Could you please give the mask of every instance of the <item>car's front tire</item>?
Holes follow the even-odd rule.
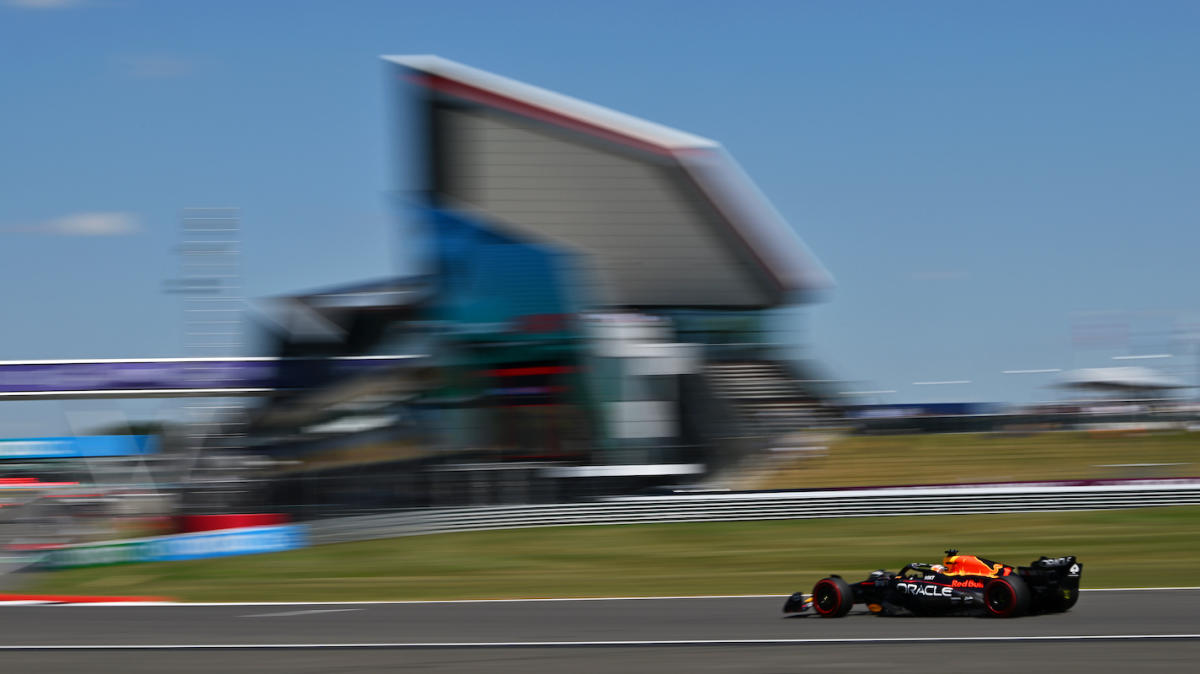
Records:
[[[844,580],[835,576],[822,579],[815,584],[812,594],[812,607],[815,612],[822,617],[831,618],[843,617],[849,612],[854,602],[851,588]]]

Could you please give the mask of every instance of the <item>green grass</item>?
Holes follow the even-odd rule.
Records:
[[[1024,435],[998,434],[923,434],[880,436],[848,436],[832,443],[826,456],[795,459],[751,486],[764,489],[899,484],[972,483],[1005,481],[1200,476],[1200,433],[1180,432],[1144,434],[1059,432]],[[1113,464],[1161,464],[1165,465],[1117,466]]]
[[[810,588],[814,581],[832,572],[854,577],[880,567],[895,570],[909,561],[934,561],[947,546],[1014,564],[1026,564],[1038,555],[1076,554],[1085,565],[1084,587],[1195,585],[1200,561],[1200,506],[1109,511],[946,516],[888,517],[729,523],[569,527],[433,535],[314,547],[285,553],[205,560],[105,567],[40,573],[28,592],[161,595],[190,601],[353,600],[741,594],[783,594]]]

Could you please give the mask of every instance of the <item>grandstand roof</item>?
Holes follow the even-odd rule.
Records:
[[[429,140],[423,162],[427,188],[437,206],[464,209],[523,237],[552,242],[581,253],[594,296],[603,304],[654,307],[769,307],[809,298],[811,292],[831,286],[830,276],[739,167],[714,141],[434,56],[388,56],[407,82],[416,84]]]
[[[419,276],[379,278],[378,279],[282,296],[275,299],[282,299],[299,301],[318,309],[373,309],[412,305],[425,300],[429,294],[430,280]]]
[[[1184,382],[1152,369],[1143,367],[1126,366],[1128,367],[1084,368],[1064,373],[1057,385],[1062,388],[1067,388],[1115,391],[1162,391],[1189,387]]]

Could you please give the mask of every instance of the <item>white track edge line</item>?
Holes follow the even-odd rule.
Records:
[[[134,607],[157,606],[186,607],[253,606],[313,606],[336,605],[379,605],[509,603],[562,602],[633,601],[712,599],[787,598],[789,594],[749,594],[741,595],[650,596],[611,597],[545,598],[429,600],[389,600],[333,601],[229,602],[111,602],[55,603],[48,604],[61,607]],[[1154,591],[1200,591],[1200,586],[1181,587],[1082,588],[1080,592],[1131,592]],[[23,602],[0,602],[0,607],[6,604],[23,606]]]
[[[496,603],[581,602],[711,599],[766,598],[785,598],[791,595],[781,594],[762,594],[760,595],[726,595],[591,597],[563,598],[512,598],[433,600],[392,600],[324,601],[234,602],[108,602],[66,603],[56,605],[85,607],[90,606],[171,606],[194,607],[233,606],[286,606],[359,605],[456,604]]]
[[[327,648],[348,649],[377,649],[502,648],[677,646],[744,645],[780,645],[870,643],[898,644],[913,643],[1047,642],[1088,641],[1180,640],[1200,640],[1200,634],[1194,633],[1173,634],[1055,635],[942,637],[896,637],[759,639],[658,640],[568,641],[514,642],[428,642],[287,644],[283,643],[251,644],[128,644],[0,645],[0,651],[33,650],[249,650],[323,649]]]

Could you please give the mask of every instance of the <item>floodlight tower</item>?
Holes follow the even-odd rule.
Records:
[[[180,269],[176,287],[183,300],[184,351],[194,363],[187,374],[193,388],[219,388],[222,372],[207,359],[219,359],[239,355],[244,346],[243,329],[244,298],[241,268],[240,211],[237,207],[184,208],[181,219]],[[238,451],[244,446],[246,419],[242,401],[232,398],[200,398],[189,398],[184,407],[187,456],[181,468],[181,481],[201,482],[214,487],[211,493],[206,493],[198,506],[205,509],[218,508],[228,500],[225,487],[236,481],[237,476],[228,472],[236,468]]]

